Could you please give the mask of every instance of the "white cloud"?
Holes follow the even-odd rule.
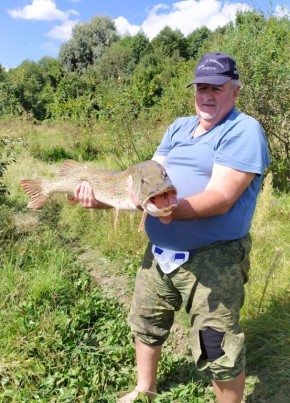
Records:
[[[277,5],[279,6],[276,6],[274,15],[279,18],[288,17],[289,20],[290,16],[290,10],[288,6],[283,6]]]
[[[120,34],[123,35],[128,34],[133,35],[137,34],[141,27],[137,25],[130,24],[124,17],[119,17],[114,20],[117,29]]]
[[[22,8],[9,9],[8,12],[11,17],[15,19],[37,20],[44,21],[48,21],[59,20],[63,21],[68,20],[71,14],[78,15],[78,12],[74,10],[62,11],[57,8],[54,0],[33,0],[31,4],[27,5]]]
[[[77,21],[68,20],[66,21],[65,21],[60,25],[55,26],[47,35],[52,38],[58,40],[62,41],[66,41],[70,39],[73,27],[77,24]]]
[[[174,29],[179,29],[185,35],[187,35],[196,29],[202,26],[206,26],[212,30],[216,29],[218,26],[222,26],[235,19],[235,15],[238,10],[245,11],[250,9],[249,5],[245,3],[231,3],[215,0],[184,0],[172,4],[171,6],[159,4],[148,10],[148,15],[144,22],[139,26],[130,24],[124,17],[119,17],[115,20],[116,26],[120,34],[129,33],[133,35],[141,29],[150,39],[156,36],[166,25]]]
[[[21,8],[16,8],[8,10],[9,15],[13,18],[18,19],[34,20],[43,21],[61,21],[61,24],[53,27],[47,34],[47,36],[53,39],[61,41],[66,41],[70,39],[73,27],[77,24],[78,21],[70,19],[71,14],[72,15],[78,16],[80,14],[74,10],[63,11],[57,8],[54,0],[32,0],[32,3]],[[45,45],[50,46],[50,42]]]

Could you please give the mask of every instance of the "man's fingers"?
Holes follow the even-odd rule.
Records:
[[[162,217],[159,217],[160,221],[164,224],[169,224],[172,220],[172,216],[170,213],[170,215]]]
[[[79,186],[78,184],[74,190],[74,196],[76,200],[79,200],[79,196],[81,185],[80,183]]]
[[[82,183],[76,186],[74,193],[75,198],[77,202],[81,204],[85,207],[96,207],[98,203],[97,202],[94,196],[94,193],[93,189],[89,183],[85,181],[82,182]]]

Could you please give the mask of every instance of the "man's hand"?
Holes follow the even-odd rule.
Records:
[[[75,201],[78,203],[82,204],[83,207],[88,208],[100,208],[102,209],[107,208],[111,208],[111,206],[109,206],[101,202],[100,202],[95,199],[93,189],[89,183],[85,181],[84,180],[81,184],[76,187],[74,193]]]
[[[171,213],[170,215],[162,217],[159,217],[160,221],[164,224],[170,224],[168,223],[172,222],[173,218]]]

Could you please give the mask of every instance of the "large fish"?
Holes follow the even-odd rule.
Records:
[[[86,163],[82,163],[72,160],[66,160],[61,167],[59,173],[59,177],[53,180],[41,179],[25,179],[20,181],[22,188],[31,198],[27,206],[28,208],[39,209],[44,205],[53,194],[60,193],[65,193],[71,202],[73,202],[74,188],[85,180],[92,186],[95,198],[99,201],[113,207],[117,210],[136,210],[141,207],[147,213],[153,216],[166,216],[170,214],[177,205],[177,195],[176,190],[162,165],[153,160],[148,160],[134,165],[123,171],[117,171],[101,170],[90,164]]]

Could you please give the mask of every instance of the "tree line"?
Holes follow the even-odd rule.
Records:
[[[289,88],[287,84],[289,77],[289,20],[286,16],[279,18],[272,15],[267,18],[261,13],[255,11],[237,12],[235,23],[230,22],[225,26],[212,31],[204,27],[195,30],[186,37],[181,31],[165,27],[151,42],[141,30],[135,35],[119,36],[112,19],[108,17],[95,17],[90,21],[74,27],[71,39],[62,45],[57,58],[44,57],[37,62],[25,60],[18,66],[7,71],[0,64],[0,119],[20,118],[29,119],[37,124],[49,121],[67,121],[82,125],[116,125],[128,132],[137,126],[146,132],[146,125],[153,125],[160,121],[169,123],[176,117],[193,113],[193,91],[186,89],[186,84],[192,80],[194,67],[198,58],[205,52],[224,51],[236,58],[242,82],[242,88],[238,103],[239,109],[257,118],[264,127],[270,147],[272,162],[270,168],[273,174],[275,188],[282,191],[289,191]]]

